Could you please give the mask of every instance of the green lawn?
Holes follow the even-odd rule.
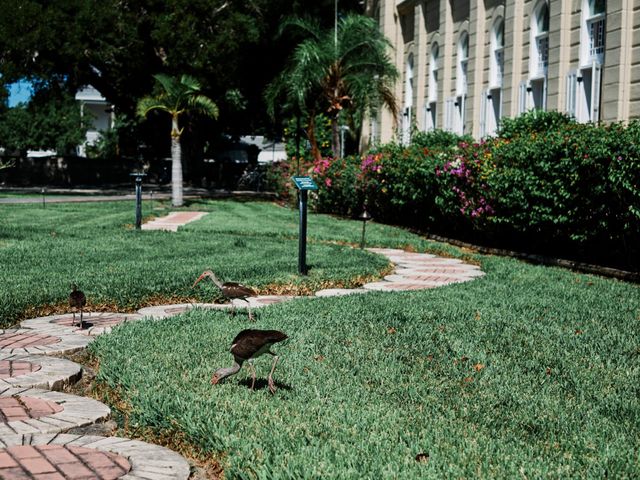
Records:
[[[159,432],[178,434],[221,461],[227,478],[635,478],[640,477],[640,287],[632,284],[502,258],[476,256],[487,275],[471,282],[412,293],[377,293],[337,298],[305,298],[259,310],[256,323],[249,323],[244,315],[198,310],[170,319],[126,324],[93,343],[90,350],[100,359],[99,379],[113,387],[130,407],[130,428],[151,427]],[[341,244],[358,241],[361,223],[314,215],[309,219],[311,278],[303,280],[296,278],[296,212],[266,203],[202,202],[189,207],[212,213],[176,234],[132,231],[122,226],[131,221],[130,203],[61,205],[41,213],[34,207],[0,207],[3,218],[0,253],[4,317],[19,317],[25,310],[24,294],[36,291],[30,302],[41,305],[66,298],[70,281],[77,279],[88,294],[123,307],[134,306],[153,296],[193,296],[189,285],[202,268],[215,265],[222,277],[260,286],[303,283],[312,289],[327,282],[352,284],[358,274],[369,275],[386,268],[384,259]],[[285,331],[291,339],[273,348],[282,356],[275,377],[279,389],[272,397],[261,380],[255,392],[248,390],[248,369],[214,387],[208,383],[214,369],[231,364],[228,349],[233,336],[243,328],[275,328]],[[373,224],[368,228],[370,244],[461,254],[456,249],[425,241],[402,230]],[[265,378],[270,366],[270,358],[256,360],[259,379]],[[418,453],[428,453],[428,462],[415,462]],[[200,292],[207,301],[215,294],[211,288]]]

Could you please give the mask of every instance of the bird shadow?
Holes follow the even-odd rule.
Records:
[[[261,390],[268,389],[268,381],[264,379],[256,379],[254,390]],[[276,389],[280,389],[288,391],[294,390],[290,385],[276,381],[275,382]],[[251,379],[246,379],[238,382],[239,385],[243,385],[250,389],[252,383]]]

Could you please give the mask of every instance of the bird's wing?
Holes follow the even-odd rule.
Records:
[[[256,295],[256,291],[252,288],[239,283],[233,282],[225,282],[223,285],[223,291],[226,295],[234,297],[247,296],[251,296]]]
[[[248,359],[265,348],[267,348],[274,343],[284,340],[288,337],[284,333],[274,330],[260,330],[249,329],[241,331],[232,342],[231,353],[239,358]]]

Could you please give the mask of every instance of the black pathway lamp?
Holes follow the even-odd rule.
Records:
[[[139,172],[131,173],[130,176],[134,177],[135,181],[136,207],[136,219],[135,221],[136,229],[141,229],[142,211],[141,207],[142,199],[142,178],[147,174]]]
[[[362,249],[364,249],[365,245],[365,237],[366,225],[367,221],[368,221],[372,220],[372,216],[368,213],[366,207],[366,203],[363,207],[363,211],[358,218],[363,221],[362,230],[362,234],[361,238],[360,247]]]

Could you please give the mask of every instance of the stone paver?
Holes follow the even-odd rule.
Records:
[[[52,335],[61,335],[76,334],[72,336],[81,335],[85,337],[91,337],[110,332],[113,327],[125,322],[141,320],[144,316],[137,314],[106,312],[86,312],[83,316],[84,329],[81,329],[77,323],[78,317],[76,314],[76,323],[74,324],[72,314],[53,315],[25,320],[20,323],[23,328],[36,330],[40,333],[46,333]]]
[[[164,217],[157,218],[149,222],[147,222],[141,226],[141,230],[162,230],[176,232],[180,226],[198,220],[207,214],[207,212],[198,212],[186,211],[184,212],[173,212]]]
[[[384,255],[397,266],[393,273],[384,277],[382,281],[372,282],[362,286],[364,290],[387,291],[404,291],[434,288],[451,284],[470,281],[485,274],[477,266],[465,263],[458,259],[448,259],[429,254],[406,252],[398,249],[370,248],[372,252]]]
[[[228,308],[232,305],[224,304],[200,303],[184,303],[182,304],[159,305],[157,306],[145,307],[138,310],[138,314],[144,317],[151,317],[154,319],[160,319],[165,318],[183,313],[194,308],[213,309],[223,309]]]
[[[151,306],[142,308],[138,310],[138,314],[145,317],[151,317],[155,319],[161,319],[180,314],[194,308],[214,309],[246,308],[249,306],[252,308],[258,308],[291,300],[297,297],[284,295],[261,295],[247,298],[248,302],[241,299],[234,299],[229,303],[220,304],[206,303],[191,303]]]
[[[52,334],[31,329],[10,329],[6,330],[0,330],[0,354],[40,354],[44,355],[64,353],[71,353],[82,349],[86,347],[90,339],[81,337],[63,332]]]
[[[17,387],[43,388],[51,390],[61,390],[65,385],[74,383],[83,375],[81,366],[71,361],[50,356],[27,354],[18,355],[0,354],[0,365],[5,374],[0,377],[0,388]]]
[[[139,441],[116,437],[85,436],[65,434],[28,435],[0,435],[0,478],[15,478],[38,479],[35,472],[57,474],[49,478],[66,479],[90,479],[101,480],[121,478],[123,480],[187,480],[190,474],[189,464],[183,457],[166,448]],[[18,477],[19,469],[29,472],[31,476]],[[90,473],[85,472],[84,468],[88,468]]]
[[[110,415],[109,407],[93,399],[49,390],[21,388],[1,388],[0,393],[0,435],[48,433],[56,433],[106,420]]]
[[[315,296],[320,297],[341,296],[355,294],[363,293],[367,293],[368,290],[361,288],[355,289],[337,288],[328,289],[320,290],[315,293]]]

